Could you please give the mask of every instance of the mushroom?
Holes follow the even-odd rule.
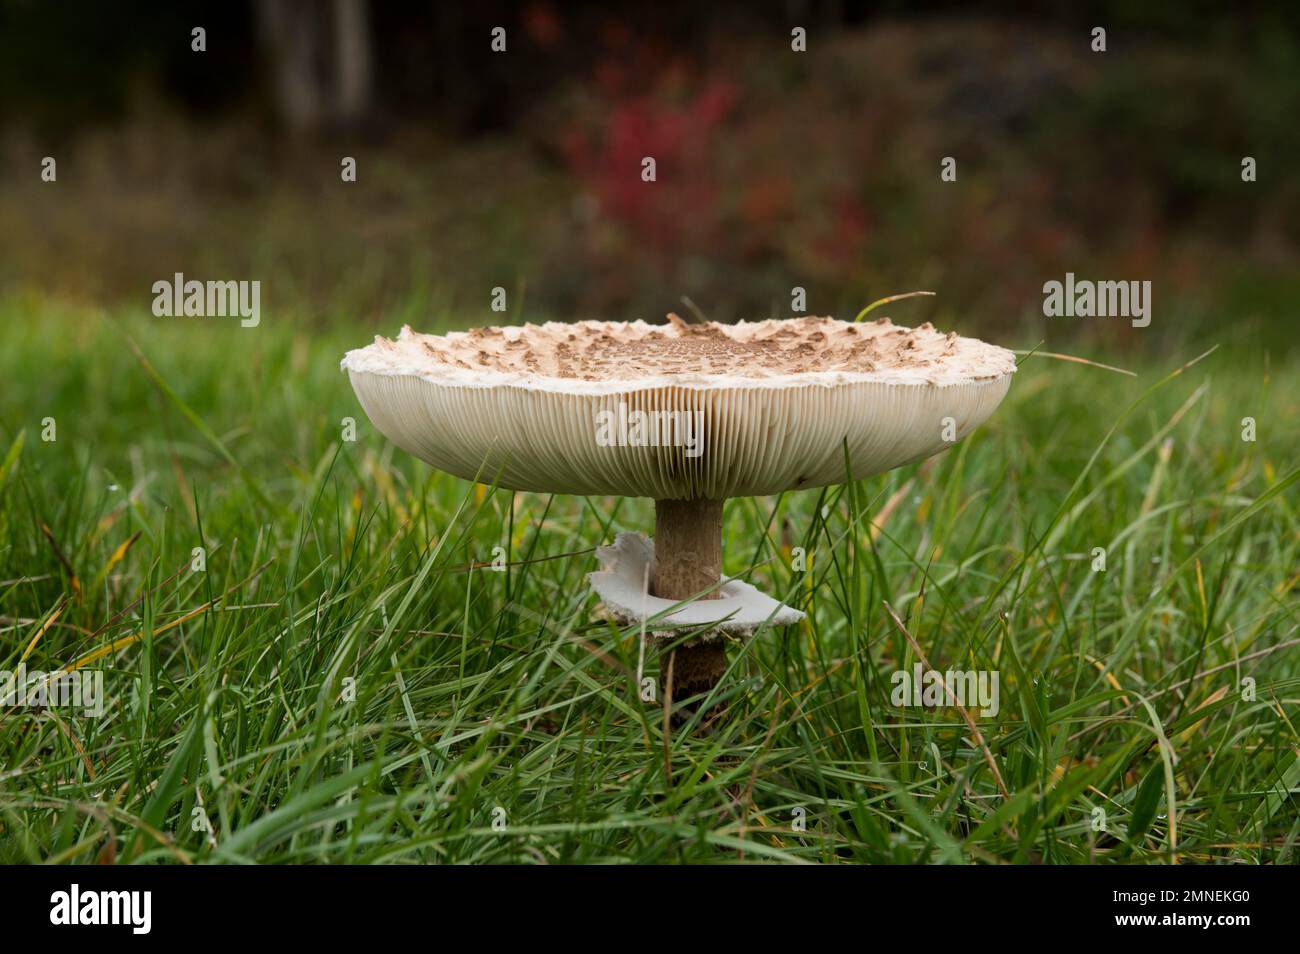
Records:
[[[433,337],[404,327],[396,340],[377,338],[372,345],[348,352],[342,364],[370,421],[398,446],[452,475],[521,491],[649,497],[655,499],[655,537],[623,533],[596,554],[603,567],[589,579],[608,610],[622,622],[642,622],[657,636],[687,633],[690,638],[671,652],[663,671],[673,673],[666,693],[690,697],[710,690],[726,671],[725,636],[747,637],[765,625],[789,625],[804,616],[739,580],[722,578],[721,525],[725,499],[824,486],[875,474],[933,455],[970,432],[993,412],[1008,389],[1016,366],[1012,352],[977,340],[938,332],[928,323],[910,330],[883,319],[861,324],[817,317],[723,324],[687,324],[670,314],[668,325],[590,321],[477,329]]]

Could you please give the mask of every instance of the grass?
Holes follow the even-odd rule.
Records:
[[[732,672],[720,689],[731,714],[712,735],[664,731],[662,705],[640,700],[640,637],[603,621],[585,584],[594,548],[621,529],[651,529],[651,502],[508,494],[438,474],[391,447],[369,426],[336,363],[343,349],[366,340],[356,329],[311,333],[276,314],[247,331],[228,321],[90,313],[39,298],[0,303],[0,634],[0,670],[81,667],[104,672],[107,714],[0,708],[0,861],[155,862],[1295,862],[1299,835],[1300,583],[1300,379],[1294,358],[1254,352],[1241,337],[1174,377],[1194,350],[1141,364],[1106,354],[1138,378],[1029,356],[1000,412],[972,437],[936,460],[835,488],[729,503],[725,526],[726,569],[808,610],[808,622],[731,648]],[[959,710],[893,706],[891,675],[916,663],[918,648],[935,667],[997,671],[1002,707],[973,733]],[[810,555],[808,572],[791,570],[794,546]],[[356,418],[356,442],[341,441],[343,418]],[[498,545],[509,552],[504,573],[489,568]],[[1257,420],[1258,441],[1240,439],[1246,416]],[[642,675],[656,676],[659,656],[649,649]],[[1093,571],[1094,547],[1106,548],[1105,572]],[[206,569],[192,570],[195,546],[205,548]]]

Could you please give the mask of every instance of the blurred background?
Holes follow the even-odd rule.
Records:
[[[807,289],[807,312],[849,317],[871,299],[926,288],[938,298],[900,303],[888,312],[905,324],[927,320],[1028,345],[1083,337],[1120,350],[1244,331],[1289,349],[1300,282],[1300,5],[1183,3],[1157,9],[1126,3],[988,3],[974,16],[963,3],[784,2],[391,3],[363,0],[100,4],[0,0],[0,293],[148,311],[152,282],[180,271],[195,279],[261,279],[264,319],[385,331],[447,313],[464,325],[504,320],[489,310],[492,287],[508,290],[510,321],[592,317],[659,320],[686,297],[717,321],[791,314],[791,288]],[[1153,326],[1136,330],[1126,321],[1044,319],[1042,285],[1070,271],[1080,278],[1153,281]],[[57,158],[57,185],[40,181],[42,157]],[[791,52],[792,28],[806,28],[808,53]],[[940,181],[942,157],[957,159],[957,182]],[[340,181],[343,156],[356,158],[357,182]],[[657,182],[641,181],[642,157],[656,158]],[[1092,27],[1106,27],[1106,53],[1092,52]],[[1257,182],[1241,181],[1244,156],[1257,160]],[[507,52],[491,51],[492,28],[505,28]],[[191,50],[193,27],[206,30],[206,52]]]

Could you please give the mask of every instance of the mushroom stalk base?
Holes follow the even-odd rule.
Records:
[[[712,587],[714,591],[700,595],[700,599],[719,598],[717,588],[721,573],[721,529],[723,500],[698,500],[688,501],[656,500],[655,565],[651,592],[658,597],[674,600],[686,600]],[[704,694],[720,681],[727,668],[725,639],[708,639],[675,648],[661,666],[661,689],[664,695],[679,699]]]

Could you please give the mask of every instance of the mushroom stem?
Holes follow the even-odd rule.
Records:
[[[654,535],[655,564],[652,591],[654,596],[675,600],[687,599],[719,582],[721,571],[721,527],[723,502],[719,500],[656,500],[656,523]],[[701,597],[705,599],[719,598],[720,594],[715,590]]]
[[[685,600],[717,584],[721,574],[721,529],[723,500],[656,500],[656,523],[654,537],[655,566],[651,592],[658,597],[674,600]],[[727,667],[724,639],[720,635],[708,640],[699,639],[690,644],[677,647],[671,654],[672,680],[671,695],[679,699],[708,692],[722,677]],[[668,694],[667,676],[670,661],[664,661],[660,687]],[[699,598],[712,599],[720,597],[716,589]]]

